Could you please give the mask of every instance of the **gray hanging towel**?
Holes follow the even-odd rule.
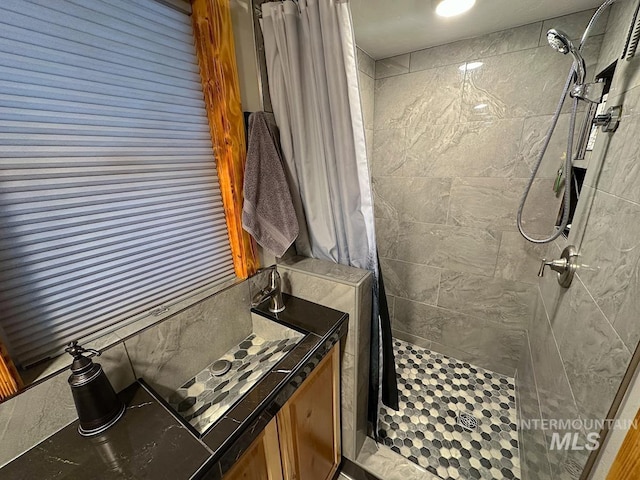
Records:
[[[278,257],[282,256],[298,236],[299,226],[285,174],[279,147],[277,126],[273,114],[262,112],[256,112],[249,115],[248,130],[248,148],[244,181],[244,199],[242,220],[243,228],[252,235],[260,245]]]

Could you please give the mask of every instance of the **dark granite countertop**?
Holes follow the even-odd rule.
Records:
[[[127,406],[125,416],[111,428],[101,435],[85,439],[77,433],[77,421],[64,428],[0,470],[0,478],[14,480],[55,479],[112,479],[189,479],[211,456],[211,452],[204,446],[140,384],[135,383],[120,393]],[[189,452],[189,455],[175,455],[180,451]],[[171,457],[172,461],[156,461]]]
[[[77,420],[0,469],[0,478],[11,480],[92,478],[90,479],[221,479],[314,368],[329,351],[346,334],[348,314],[284,294],[285,310],[277,315],[268,311],[267,302],[251,311],[303,332],[305,337],[268,373],[202,436],[172,411],[166,402],[141,380],[127,388],[120,394],[128,406],[124,418],[100,436],[84,439],[77,432]]]

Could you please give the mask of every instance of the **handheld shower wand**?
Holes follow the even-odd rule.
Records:
[[[547,41],[553,49],[565,55],[570,54],[573,59],[573,64],[568,76],[541,150],[538,155],[532,174],[525,188],[517,213],[517,227],[522,236],[530,242],[539,244],[548,243],[559,237],[565,230],[569,222],[569,217],[571,193],[572,155],[575,125],[578,107],[578,101],[582,100],[595,103],[599,103],[604,87],[604,83],[586,83],[586,64],[582,55],[581,51],[593,27],[606,8],[617,0],[605,0],[592,16],[583,34],[578,49],[570,41],[568,35],[558,29],[552,29],[547,32]],[[573,100],[569,123],[569,131],[567,141],[567,149],[564,167],[565,183],[562,218],[560,224],[550,236],[543,238],[534,238],[524,231],[523,212],[529,194],[560,116],[567,93],[569,93]]]
[[[576,77],[575,83],[578,85],[583,85],[586,77],[586,63],[581,53],[574,45],[565,33],[560,30],[554,29],[550,29],[547,33],[547,40],[550,46],[555,50],[565,55],[570,54],[573,58]]]

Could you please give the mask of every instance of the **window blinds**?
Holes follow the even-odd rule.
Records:
[[[189,16],[151,0],[1,0],[0,9],[0,328],[15,361],[24,366],[59,351],[69,341],[113,329],[132,317],[197,288],[234,278],[233,268]]]

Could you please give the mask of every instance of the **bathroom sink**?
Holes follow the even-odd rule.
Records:
[[[304,336],[304,334],[253,313],[253,331],[245,339],[186,382],[169,398],[169,404],[187,422],[202,435],[239,400],[291,350],[295,347]]]

